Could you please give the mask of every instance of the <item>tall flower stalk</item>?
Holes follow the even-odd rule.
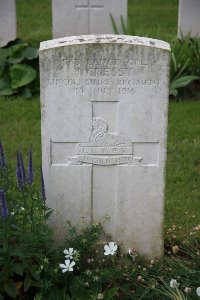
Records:
[[[26,181],[26,175],[23,161],[21,153],[18,150],[17,152],[17,160],[16,171],[17,185],[18,189],[22,192],[23,198],[23,209],[25,209],[23,216],[23,226],[25,233],[26,231],[27,213],[25,207],[26,207],[27,197],[24,188],[27,182]]]
[[[7,166],[6,165],[6,160],[3,148],[1,141],[0,142],[0,168]]]
[[[17,157],[16,171],[17,185],[20,190],[22,190],[26,184],[26,174],[23,161],[21,153],[18,150],[17,152],[16,159]]]
[[[42,166],[41,168],[41,196],[44,206],[46,203],[46,193],[44,181],[43,173]]]
[[[7,217],[8,213],[7,204],[6,197],[5,193],[3,189],[0,189],[0,194],[1,210],[1,215],[3,220],[5,221]]]
[[[30,186],[33,182],[34,177],[33,170],[32,154],[32,146],[29,151],[29,159],[28,168],[28,172],[27,181]]]
[[[20,155],[18,150],[16,156],[17,162],[16,167],[16,171],[17,185],[20,190],[23,188],[22,173],[21,168]]]
[[[22,183],[24,187],[26,184],[26,174],[24,165],[23,160],[21,153],[19,153],[20,160],[20,164],[22,177]]]

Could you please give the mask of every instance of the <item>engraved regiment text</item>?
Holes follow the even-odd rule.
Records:
[[[148,75],[140,75],[138,79],[138,70],[144,71],[152,67],[155,63],[146,61],[142,59],[129,59],[124,63],[112,56],[107,59],[88,59],[90,58],[83,59],[79,58],[71,59],[63,58],[62,62],[66,70],[70,70],[68,76],[64,77],[60,77],[48,78],[47,81],[48,85],[57,86],[68,86],[75,94],[102,95],[118,94],[125,95],[130,94],[134,95],[137,90],[141,88],[158,87],[160,86],[160,79],[153,77],[152,72],[148,72]]]

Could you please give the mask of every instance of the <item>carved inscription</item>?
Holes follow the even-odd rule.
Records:
[[[75,79],[55,78],[53,79],[48,79],[48,84],[50,85],[67,86],[72,87],[75,94],[82,94],[86,93],[89,95],[94,95],[98,94],[103,95],[110,95],[114,93],[121,95],[131,94],[135,94],[135,88],[142,87],[146,88],[156,86],[160,87],[160,80],[158,79],[142,79],[144,80],[126,79],[128,80],[123,79],[119,80],[111,79],[104,80],[96,79],[88,78],[90,79]]]
[[[160,85],[160,79],[154,78],[152,72],[146,72],[148,68],[150,68],[155,65],[155,61],[148,61],[138,58],[130,58],[123,62],[112,53],[107,59],[103,58],[62,58],[63,64],[69,72],[70,76],[51,78],[47,79],[48,85],[63,86],[68,86],[75,94],[102,95],[109,95],[113,94],[126,95],[133,95],[142,88],[159,87]],[[57,60],[59,57],[52,57],[53,60]],[[146,73],[147,75],[142,75]]]
[[[142,159],[141,157],[125,156],[106,157],[104,157],[98,156],[100,157],[95,156],[83,155],[79,155],[75,157],[70,157],[71,163],[70,161],[70,165],[74,165],[86,163],[86,164],[105,165],[110,165],[129,164],[134,164],[139,163]]]
[[[76,147],[76,153],[77,155],[73,157],[69,157],[70,165],[86,163],[92,164],[105,165],[130,164],[139,163],[142,159],[142,157],[133,157],[133,149],[131,141],[122,133],[108,133],[108,125],[106,121],[100,117],[96,118],[93,118],[93,125],[92,132],[87,143],[78,143]],[[111,156],[103,156],[101,155],[113,155]]]

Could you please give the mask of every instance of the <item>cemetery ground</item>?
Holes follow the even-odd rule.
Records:
[[[63,247],[56,255],[49,252],[50,236],[45,224],[41,222],[39,226],[32,231],[35,242],[30,250],[27,233],[30,234],[30,228],[24,232],[24,240],[17,234],[24,247],[17,248],[18,253],[12,253],[13,242],[17,244],[10,231],[11,241],[10,245],[3,244],[3,250],[1,254],[5,263],[3,267],[9,266],[3,284],[0,283],[0,299],[7,294],[12,298],[23,299],[32,299],[36,288],[39,292],[34,300],[47,299],[142,299],[198,299],[196,288],[200,286],[199,260],[200,262],[199,235],[200,205],[199,200],[200,126],[199,121],[200,99],[190,100],[176,102],[171,100],[169,104],[168,141],[167,153],[165,213],[164,233],[165,241],[165,255],[163,260],[155,257],[150,261],[145,261],[133,250],[126,254],[122,254],[119,246],[114,255],[103,255],[105,245],[101,243],[103,231],[100,224],[95,224],[80,236],[71,227],[71,241],[66,241],[65,248],[74,248],[77,252],[71,253],[76,265],[73,272],[62,273],[57,263],[64,263]],[[7,162],[11,164],[14,175],[16,160],[16,151],[18,148],[23,155],[26,166],[29,159],[28,153],[31,144],[32,146],[36,188],[40,188],[41,143],[40,128],[40,104],[39,95],[34,95],[32,99],[25,100],[19,96],[13,97],[0,97],[0,139],[3,145],[6,156]],[[129,1],[129,12],[133,17],[131,22],[132,32],[139,35],[145,35],[169,41],[176,35],[178,1],[170,1],[152,0],[151,5],[144,0],[140,1]],[[51,39],[50,0],[40,1],[40,9],[37,1],[29,1],[17,0],[18,24],[18,36],[38,46],[40,41]],[[36,200],[35,205],[21,204],[26,209],[42,209]],[[39,245],[45,245],[46,254],[37,249]],[[180,285],[179,287],[175,281],[171,283],[172,290],[168,289],[170,280],[175,278]],[[46,233],[41,238],[38,234],[38,242],[36,237],[40,229]],[[173,297],[172,292],[178,293],[178,286],[181,292],[178,298]],[[20,194],[13,185],[13,190],[16,196],[20,198]],[[19,213],[23,220],[24,213],[22,209]],[[72,297],[67,295],[69,286]],[[32,201],[32,196],[28,195],[26,199]],[[166,291],[172,295],[161,294]],[[168,21],[163,20],[164,13]],[[1,229],[1,240],[4,233]],[[28,266],[32,260],[32,268]],[[29,187],[25,187],[27,194]],[[13,259],[18,256],[18,261]],[[36,214],[39,219],[42,216]],[[49,213],[43,208],[45,213]],[[34,252],[38,252],[38,256]]]

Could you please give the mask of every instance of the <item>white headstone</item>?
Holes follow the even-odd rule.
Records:
[[[0,47],[2,47],[6,45],[9,41],[16,39],[16,13],[15,0],[0,0]]]
[[[61,237],[64,233],[65,220],[70,219],[73,224],[77,224],[83,216],[87,224],[100,219],[107,215],[111,217],[111,222],[107,224],[106,230],[112,234],[115,241],[122,242],[127,249],[133,247],[148,257],[154,257],[162,254],[162,234],[166,148],[168,95],[169,49],[169,44],[161,41],[145,38],[126,36],[104,35],[72,37],[42,42],[40,50],[42,126],[42,136],[43,168],[49,206],[59,211],[59,215],[54,217],[52,222]]]
[[[179,0],[179,7],[178,26],[178,36],[179,38],[187,36],[189,33],[190,37],[200,37],[200,0]]]
[[[53,37],[55,38],[78,35],[83,34],[102,34],[113,33],[112,23],[111,21],[110,14],[112,15],[117,25],[118,29],[122,32],[120,16],[122,16],[126,24],[127,16],[127,0],[52,0],[52,6],[53,28]]]

